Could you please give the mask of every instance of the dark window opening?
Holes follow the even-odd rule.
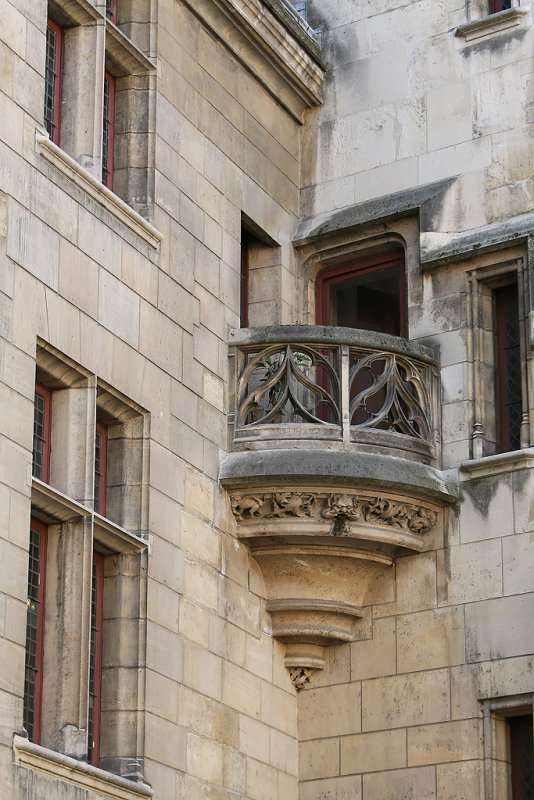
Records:
[[[102,183],[109,189],[113,188],[114,137],[115,129],[115,78],[106,70],[104,80],[103,124],[102,132],[103,136],[102,141]]]
[[[508,719],[510,734],[511,775],[512,789],[512,800],[534,800],[534,754],[533,731],[533,716],[529,714]]]
[[[95,460],[94,483],[94,510],[100,515],[105,516],[106,510],[106,493],[107,439],[107,427],[97,422],[95,434]]]
[[[44,125],[52,142],[59,145],[60,97],[61,62],[62,30],[53,22],[48,19],[46,34],[45,77]]]
[[[25,673],[23,707],[23,724],[30,740],[36,743],[40,743],[42,692],[43,645],[44,631],[44,602],[45,580],[46,546],[46,526],[32,518],[30,533],[27,602],[27,612],[25,662]]]
[[[316,295],[318,324],[341,326],[370,330],[401,336],[407,336],[406,316],[405,279],[403,259],[396,254],[392,256],[376,258],[328,269],[318,275]]]
[[[43,385],[37,384],[35,389],[34,406],[33,442],[32,465],[32,475],[46,483],[49,479],[50,445],[51,419],[50,407],[51,405],[51,394]]]
[[[98,767],[100,746],[101,677],[102,651],[103,594],[103,584],[104,558],[99,554],[94,552],[93,561],[91,592],[91,622],[89,672],[88,742],[88,752],[87,761]]]
[[[248,327],[249,295],[249,269],[250,249],[251,235],[246,229],[242,227],[241,234],[241,259],[240,282],[240,328]]]
[[[519,314],[517,285],[510,285],[494,290],[496,326],[496,377],[500,451],[504,452],[521,449],[522,388]]]

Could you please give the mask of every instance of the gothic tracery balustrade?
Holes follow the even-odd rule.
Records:
[[[277,439],[335,440],[407,450],[434,459],[438,440],[437,409],[438,386],[435,356],[429,349],[392,336],[365,331],[319,326],[279,326],[235,331],[231,340],[235,358],[235,394],[234,445],[262,440],[266,444]]]

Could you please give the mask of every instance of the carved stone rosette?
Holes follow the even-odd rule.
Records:
[[[398,553],[417,552],[424,548],[424,537],[438,522],[438,508],[433,504],[388,493],[346,489],[342,491],[304,485],[298,489],[272,488],[264,490],[234,492],[230,494],[231,509],[237,524],[237,535],[248,542],[265,580],[268,610],[271,614],[273,635],[286,644],[285,665],[294,672],[299,690],[309,683],[311,670],[324,667],[324,646],[352,641],[353,627],[363,615],[363,606],[376,602],[385,586],[391,586],[393,560]]]

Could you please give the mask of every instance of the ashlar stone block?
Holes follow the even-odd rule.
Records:
[[[381,619],[375,619],[372,624],[372,638],[355,642],[350,646],[351,656],[351,679],[355,681],[396,674],[396,625],[394,616]]]
[[[351,774],[364,773],[401,768],[407,766],[406,742],[406,731],[402,729],[372,733],[363,733],[358,735],[342,737],[340,742],[341,774]]]
[[[481,760],[450,764],[440,764],[436,766],[437,800],[483,800],[484,794],[484,785],[483,764]]]
[[[397,621],[397,666],[400,673],[439,668],[464,663],[464,635],[463,610],[460,606],[452,608],[436,609],[399,617]]]
[[[435,774],[434,767],[421,767],[401,770],[395,770],[378,773],[373,773],[363,776],[363,797],[367,800],[402,800],[406,798],[425,798],[425,800],[435,800],[436,796]]]
[[[534,591],[534,536],[533,532],[506,537],[503,541],[503,590],[505,595],[511,595]]]
[[[310,689],[299,693],[298,698],[299,741],[358,733],[361,729],[361,720],[360,683],[343,684],[315,689]]]
[[[301,742],[299,748],[299,776],[302,781],[310,780],[318,778],[325,778],[339,775],[339,739],[337,738],[318,739]]]
[[[435,670],[430,672],[416,673],[366,681],[362,685],[362,731],[369,731],[444,721],[450,718],[450,700],[448,670]]]
[[[534,626],[533,621],[534,595],[528,594],[508,597],[471,604],[466,609],[466,658],[467,662],[478,661],[486,661],[520,655],[527,655],[534,652]]]
[[[478,543],[471,543],[447,548],[437,553],[438,591],[439,605],[446,605],[470,602],[500,596],[502,592],[502,562],[500,541],[494,540]]]
[[[478,719],[468,720],[409,728],[407,732],[408,762],[409,766],[416,766],[441,762],[455,762],[482,758],[482,721]]]
[[[300,800],[361,800],[362,796],[361,783],[361,776],[350,776],[307,781],[300,784],[300,792],[299,796]]]

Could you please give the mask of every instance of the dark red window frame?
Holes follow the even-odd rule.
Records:
[[[319,273],[316,283],[316,324],[330,325],[330,288],[336,284],[342,283],[352,278],[387,269],[397,267],[399,272],[399,320],[400,328],[398,336],[407,337],[406,290],[406,280],[403,255],[396,253],[365,259],[330,268]]]
[[[88,722],[88,748],[87,761],[98,767],[100,750],[101,679],[102,675],[102,641],[103,605],[104,558],[101,554],[93,552],[93,563],[91,593],[91,625],[89,691]]]
[[[40,744],[41,734],[44,640],[47,526],[32,517],[30,527],[29,564],[28,581],[25,671],[25,678],[23,708],[23,720],[30,740],[37,744]]]
[[[50,474],[51,430],[51,393],[46,387],[36,382],[35,391],[34,422],[32,474],[44,482],[48,482]],[[37,396],[41,398],[43,402],[44,410],[42,424],[39,418],[40,414],[37,407]],[[39,455],[41,462],[39,466]]]
[[[55,144],[60,145],[60,118],[61,84],[62,40],[63,30],[49,18],[47,21],[46,44],[45,83],[45,105],[44,109],[45,125],[51,139]],[[49,34],[49,30],[53,35],[54,47],[51,53],[51,44],[52,38]]]
[[[111,190],[113,189],[114,149],[115,125],[115,78],[106,69],[104,79],[104,97],[102,127],[103,136],[102,151],[102,183]]]
[[[490,0],[491,4],[491,13],[496,13],[503,10],[510,9],[511,7],[511,0]]]
[[[106,493],[107,471],[107,441],[108,431],[106,426],[97,421],[96,425],[95,448],[94,493],[94,510],[100,515],[105,516],[106,512]]]
[[[516,284],[505,286],[494,291],[495,305],[496,369],[496,374],[500,452],[506,452],[521,448],[521,422],[522,410],[521,387],[521,361],[519,331],[518,295]]]
[[[106,16],[112,23],[116,24],[117,18],[117,0],[106,0]]]

